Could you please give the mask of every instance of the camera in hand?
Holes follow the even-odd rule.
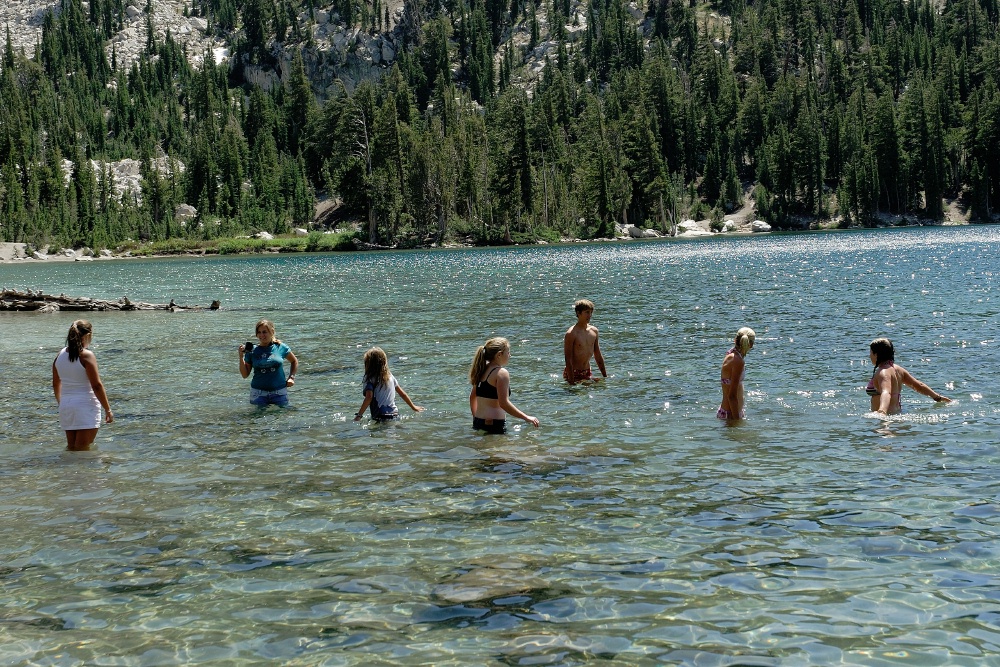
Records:
[[[244,346],[244,353],[247,354],[251,353],[254,347],[254,342],[252,341],[247,341]]]

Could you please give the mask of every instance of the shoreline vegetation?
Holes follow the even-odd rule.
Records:
[[[737,223],[727,217],[722,231],[713,231],[709,220],[681,222],[674,234],[636,227],[617,225],[615,237],[594,238],[550,237],[546,235],[513,238],[510,243],[490,244],[479,243],[470,238],[384,246],[365,242],[364,230],[297,233],[275,236],[268,233],[259,233],[253,237],[244,236],[210,239],[174,238],[149,242],[127,241],[113,249],[70,248],[36,247],[31,244],[0,242],[0,264],[23,260],[40,261],[87,261],[111,259],[153,258],[327,252],[363,252],[377,250],[400,250],[446,248],[498,248],[531,245],[626,242],[649,239],[743,236],[771,232],[770,226],[755,227],[760,221]],[[875,228],[934,226],[965,226],[988,223],[972,222],[963,216],[949,217],[942,222],[907,216],[887,215],[879,218]],[[856,225],[845,227],[833,221],[811,224],[798,230],[778,229],[782,232],[826,231],[864,228]]]
[[[309,229],[362,228],[357,237],[375,247],[414,248],[473,238],[476,245],[616,238],[616,223],[665,232],[682,220],[709,221],[716,232],[732,217],[737,231],[753,216],[778,229],[879,226],[885,214],[915,222],[996,221],[1000,207],[1000,98],[995,57],[1000,43],[1000,0],[821,2],[654,1],[451,3],[409,2],[384,15],[369,4],[203,0],[180,3],[184,19],[198,19],[197,31],[221,44],[217,52],[190,53],[154,15],[133,2],[60,0],[58,10],[35,14],[42,35],[34,50],[16,49],[9,35],[0,48],[0,239],[56,248],[106,248],[133,255],[157,251],[123,246],[130,239],[185,239],[156,248],[171,253],[338,250],[337,242],[295,240],[261,246],[233,239],[265,230],[279,238]],[[133,63],[119,47],[124,29],[145,35],[141,53]],[[358,78],[357,56],[378,45],[379,60],[370,77]]]

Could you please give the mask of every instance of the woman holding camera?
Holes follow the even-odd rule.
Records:
[[[253,369],[251,384],[250,402],[261,407],[271,404],[282,406],[288,406],[287,387],[293,387],[298,366],[297,359],[288,346],[275,338],[275,326],[270,320],[262,319],[256,323],[255,333],[258,341],[256,345],[251,341],[239,347],[239,370],[243,378],[247,378]],[[286,379],[284,371],[284,362],[287,358],[290,364],[290,372]]]

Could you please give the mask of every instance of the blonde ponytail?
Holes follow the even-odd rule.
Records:
[[[485,346],[479,346],[475,354],[469,373],[469,379],[471,384],[473,385],[477,384],[479,378],[485,368],[486,364],[485,354],[486,354]]]
[[[486,341],[486,343],[478,348],[474,357],[469,373],[469,380],[472,385],[476,385],[489,362],[492,362],[496,355],[509,349],[509,342],[504,337],[495,337]]]
[[[735,340],[735,345],[741,356],[745,356],[748,351],[754,344],[756,335],[753,329],[747,327],[743,327],[737,332]]]

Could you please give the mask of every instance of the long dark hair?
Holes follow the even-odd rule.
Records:
[[[870,345],[870,351],[875,354],[876,358],[875,364],[876,368],[886,362],[894,362],[894,346],[890,339],[886,338],[879,338],[872,341]]]
[[[83,341],[86,336],[92,334],[92,326],[90,322],[85,320],[75,320],[70,328],[67,337],[67,343],[66,345],[69,359],[72,363],[79,358],[83,348]]]

